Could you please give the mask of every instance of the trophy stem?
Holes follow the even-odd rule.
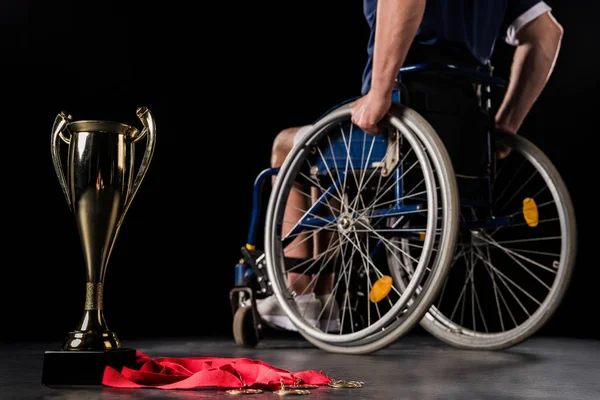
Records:
[[[112,350],[121,348],[120,342],[116,334],[109,330],[103,312],[103,283],[93,282],[87,282],[84,314],[76,330],[70,332],[63,346],[63,350]]]
[[[103,310],[103,283],[86,282],[85,310]]]

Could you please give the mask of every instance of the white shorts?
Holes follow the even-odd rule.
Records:
[[[299,141],[300,142],[312,127],[312,125],[307,125],[303,126],[298,130],[294,136],[294,137],[293,143],[295,147]]]

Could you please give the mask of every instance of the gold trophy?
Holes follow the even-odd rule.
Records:
[[[60,350],[52,350],[45,353],[42,381],[45,385],[62,384],[100,384],[105,367],[109,365],[117,369],[135,364],[135,349],[121,348],[121,343],[116,334],[108,328],[103,311],[103,291],[107,265],[116,239],[128,209],[146,173],[154,152],[156,137],[156,127],[151,112],[143,106],[136,113],[143,126],[141,130],[129,125],[109,121],[87,120],[72,121],[71,117],[62,112],[56,117],[52,131],[51,144],[53,164],[68,205],[74,215],[82,246],[86,270],[86,284],[84,313],[78,326],[69,334]],[[134,180],[135,158],[135,144],[146,138],[146,149]],[[61,142],[68,144],[68,152],[65,176],[60,155]]]

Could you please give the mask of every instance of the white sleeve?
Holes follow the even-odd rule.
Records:
[[[541,15],[551,10],[551,8],[544,1],[540,1],[525,12],[512,22],[512,23],[508,28],[506,33],[506,37],[505,41],[510,45],[517,46],[519,43],[516,37],[519,30],[527,24],[535,19]]]

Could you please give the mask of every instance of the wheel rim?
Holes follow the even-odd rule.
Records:
[[[446,149],[435,131],[428,122],[413,110],[408,107],[395,104],[391,111],[391,116],[409,128],[421,141],[423,146],[427,151],[438,180],[441,217],[441,228],[439,242],[441,251],[437,252],[435,259],[431,264],[432,268],[410,303],[410,309],[391,322],[386,328],[358,341],[337,344],[320,341],[301,331],[304,337],[312,344],[326,351],[345,354],[367,354],[380,350],[410,331],[414,325],[420,322],[438,293],[448,271],[456,243],[458,228],[459,207],[457,186],[453,167]]]
[[[312,135],[308,135],[304,140],[288,157],[281,169],[271,197],[265,234],[265,245],[268,269],[274,292],[287,315],[302,332],[320,340],[332,343],[345,343],[362,339],[386,327],[404,308],[418,286],[418,278],[422,276],[430,259],[432,246],[435,239],[437,199],[434,189],[433,173],[426,155],[412,132],[403,125],[396,123],[395,127],[405,141],[405,146],[409,145],[421,169],[413,169],[421,173],[427,199],[426,222],[419,230],[425,233],[421,255],[415,269],[415,280],[408,285],[402,293],[392,288],[389,293],[396,292],[397,300],[384,315],[378,314],[378,320],[357,331],[346,333],[338,332],[334,334],[325,332],[308,323],[294,306],[289,290],[285,284],[281,267],[283,263],[282,240],[281,229],[284,203],[292,189],[291,183],[300,173],[303,161],[309,159],[309,149],[317,149],[316,154],[322,159],[327,159],[318,145],[320,140],[331,145],[331,138],[327,136],[329,130],[341,123],[349,122],[350,114],[349,108],[344,108],[335,111],[312,128]],[[357,237],[361,231],[366,231],[382,242],[384,247],[390,246],[392,242],[384,240],[382,233],[366,222],[361,225],[360,218],[355,218],[349,231],[345,232],[344,217],[348,217],[347,213],[365,216],[364,210],[370,209],[373,213],[369,215],[369,222],[374,220],[375,210],[379,211],[372,200],[370,205],[364,203],[360,206],[359,196],[344,198],[345,194],[338,190],[340,207],[336,210],[341,224],[338,229],[339,237],[344,239],[360,256],[367,268],[371,266],[378,276],[383,275],[373,260],[369,260]],[[348,154],[352,154],[351,136],[346,136],[347,140],[344,144]],[[346,264],[342,261],[342,273],[336,274],[339,283],[341,278],[346,275]],[[359,195],[361,183],[367,178],[355,176]],[[329,170],[327,175],[335,182],[334,175]],[[338,254],[345,258],[344,250],[338,250]],[[342,313],[349,308],[341,304]],[[347,130],[344,135],[351,135],[353,130]],[[398,229],[392,227],[394,234],[399,233]],[[321,187],[321,192],[325,192],[327,188]],[[346,167],[353,162],[345,162]],[[356,241],[352,241],[352,235],[356,237]],[[406,175],[400,175],[404,181]],[[404,213],[402,219],[409,213]],[[367,269],[367,279],[370,273]],[[380,166],[373,169],[384,168]]]
[[[448,342],[464,347],[498,348],[516,343],[536,332],[553,313],[566,289],[572,270],[575,249],[574,218],[570,199],[563,182],[551,163],[536,147],[521,137],[501,135],[497,138],[512,148],[511,156],[499,162],[493,203],[496,222],[510,215],[514,222],[510,226],[482,229],[465,229],[474,221],[466,214],[472,210],[462,207],[463,233],[450,271],[440,294],[423,320],[423,326],[433,334]],[[454,285],[464,281],[457,289]]]

